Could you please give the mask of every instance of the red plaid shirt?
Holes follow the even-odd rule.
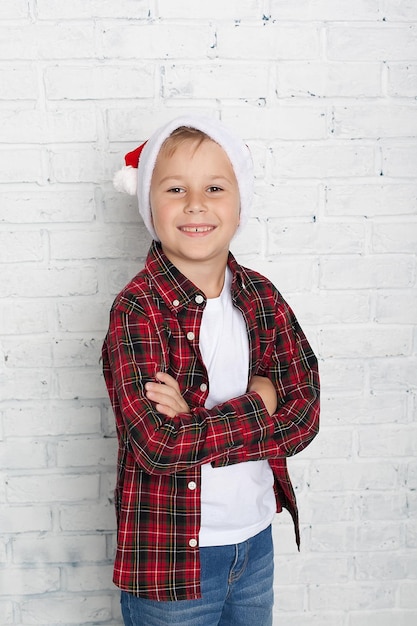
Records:
[[[203,408],[208,392],[208,376],[199,351],[199,330],[206,299],[203,293],[173,266],[163,253],[159,244],[154,241],[149,252],[145,267],[119,294],[111,308],[109,329],[103,347],[104,376],[115,415],[119,443],[117,480],[115,499],[118,528],[114,581],[122,590],[158,601],[200,598],[199,551],[201,464],[210,462],[217,467],[245,461],[268,459],[274,473],[277,511],[287,507],[293,517],[298,542],[298,516],[294,494],[286,467],[286,457],[299,452],[312,440],[318,431],[319,397],[317,361],[292,311],[271,283],[259,274],[240,266],[230,253],[228,263],[233,275],[232,296],[234,304],[243,313],[249,338],[250,364],[248,379],[255,374],[269,377],[275,385],[279,400],[277,412],[270,417],[258,393],[250,392],[209,409]],[[170,418],[158,413],[145,396],[144,387],[161,369],[176,378],[191,412]]]

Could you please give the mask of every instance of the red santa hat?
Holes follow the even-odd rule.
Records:
[[[131,195],[137,195],[140,214],[148,230],[153,238],[158,240],[152,221],[150,202],[150,188],[152,175],[156,160],[163,143],[177,128],[184,127],[194,128],[203,132],[222,147],[230,159],[237,180],[240,196],[240,221],[238,233],[248,221],[253,195],[254,179],[252,158],[249,150],[243,141],[232,133],[229,129],[216,119],[191,115],[185,115],[172,120],[168,123],[154,132],[150,139],[125,156],[125,166],[115,174],[113,182],[116,189]]]

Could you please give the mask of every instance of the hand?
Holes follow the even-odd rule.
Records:
[[[269,414],[271,415],[276,412],[277,404],[277,394],[275,388],[269,378],[256,375],[254,375],[251,379],[248,386],[248,392],[256,391],[261,397]]]
[[[163,372],[156,372],[157,383],[149,382],[145,384],[146,396],[150,401],[154,403],[157,411],[169,417],[174,417],[179,413],[190,413],[189,407],[183,398],[181,394],[179,386],[176,380],[168,374]]]

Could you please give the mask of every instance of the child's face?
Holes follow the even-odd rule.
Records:
[[[198,262],[215,260],[222,264],[226,263],[230,243],[239,225],[240,201],[238,185],[234,171],[229,159],[222,147],[210,140],[204,140],[196,149],[196,141],[190,140],[179,145],[171,156],[163,151],[158,155],[151,181],[150,198],[153,224],[166,255],[185,274],[188,264]]]

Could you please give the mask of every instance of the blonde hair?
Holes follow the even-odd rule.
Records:
[[[181,126],[174,130],[165,140],[162,144],[160,150],[168,156],[171,157],[179,146],[188,141],[195,142],[195,150],[205,141],[214,141],[206,133],[194,128],[185,126]]]

